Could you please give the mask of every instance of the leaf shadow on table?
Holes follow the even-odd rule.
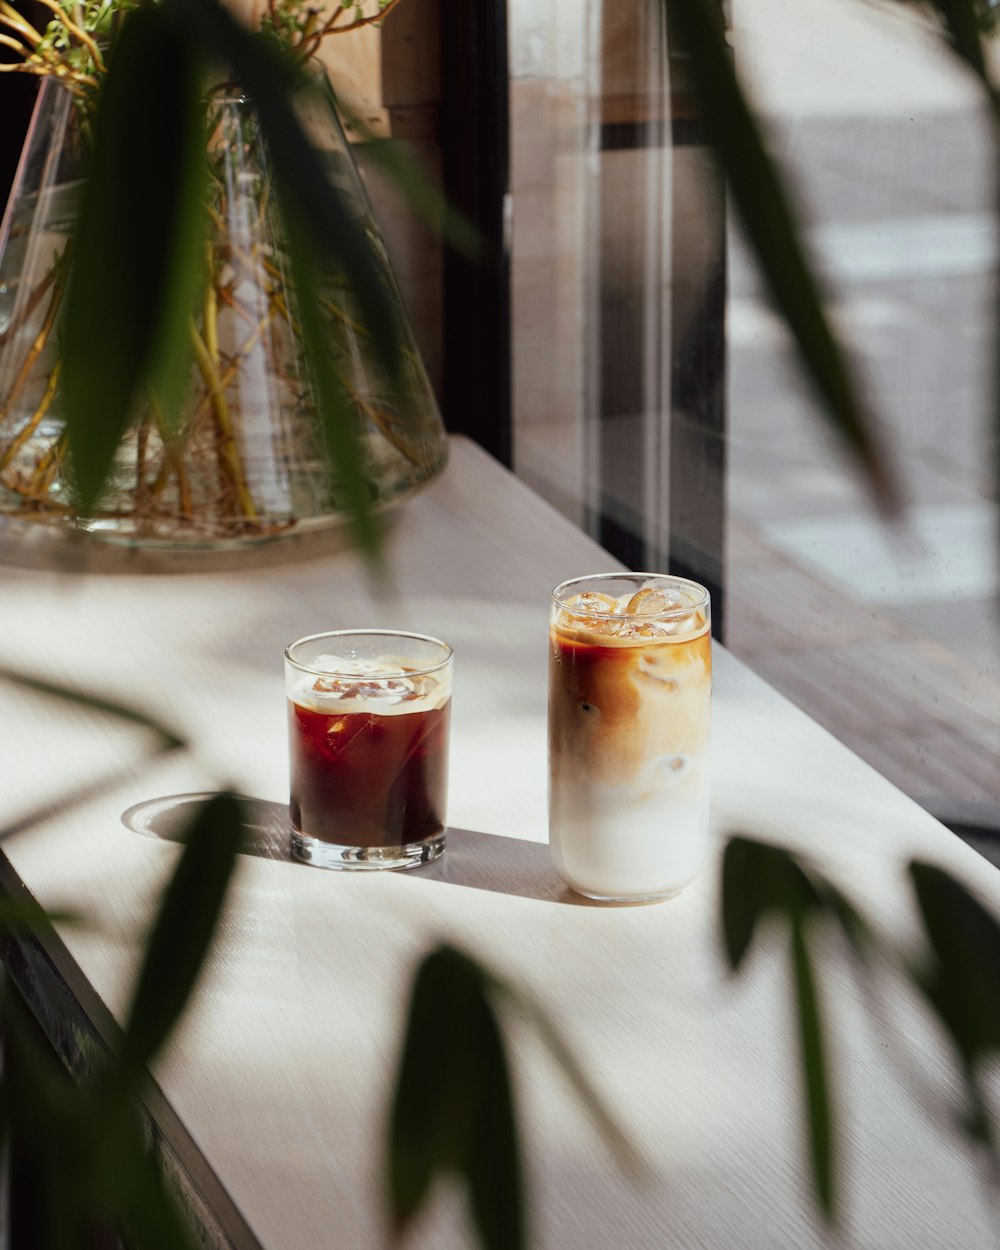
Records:
[[[434,862],[397,875],[416,880],[429,880],[537,900],[587,907],[617,906],[583,898],[569,890],[553,870],[547,845],[525,840],[459,828],[448,827],[446,852]],[[133,806],[121,814],[125,827],[142,835],[180,843],[195,811],[211,794],[204,792],[158,797]],[[286,805],[240,794],[246,821],[242,853],[276,861],[295,862],[289,850],[290,828]]]

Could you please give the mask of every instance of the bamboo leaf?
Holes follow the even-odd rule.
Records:
[[[177,1022],[192,991],[217,927],[227,889],[243,837],[242,808],[231,794],[220,794],[207,801],[199,810],[190,827],[180,861],[169,884],[153,926],[128,1015],[116,1079],[119,1093],[129,1092]]]
[[[136,1250],[189,1250],[195,1244],[180,1219],[175,1205],[167,1192],[160,1170],[136,1132],[131,1132],[122,1142],[121,1147],[108,1159],[107,1178],[110,1188],[111,1202],[109,1212],[125,1229],[128,1245]]]
[[[765,917],[773,916],[787,923],[790,933],[794,996],[802,1071],[805,1118],[816,1198],[825,1220],[835,1222],[835,1197],[833,1175],[835,1144],[823,1031],[814,972],[805,929],[812,916],[826,913],[840,927],[862,963],[866,964],[873,939],[861,915],[840,892],[815,871],[803,868],[789,851],[741,837],[733,837],[724,851],[722,887],[722,927],[727,958],[731,969],[738,970],[752,944],[758,926]]]
[[[396,377],[400,367],[400,332],[396,303],[362,220],[352,211],[348,200],[333,182],[321,154],[311,144],[289,98],[304,85],[294,62],[279,55],[269,41],[254,35],[236,23],[216,0],[164,0],[164,7],[176,13],[189,29],[196,31],[222,64],[228,66],[253,101],[277,175],[293,196],[300,215],[316,245],[322,244],[325,255],[343,269],[388,376]]]
[[[82,198],[73,271],[70,277],[62,345],[62,384],[67,437],[79,507],[85,513],[92,511],[103,489],[117,449],[146,385],[152,382],[170,404],[177,400],[182,382],[179,365],[180,319],[192,295],[192,256],[182,251],[191,245],[192,222],[201,202],[194,145],[204,146],[200,128],[191,121],[198,90],[198,68],[191,41],[160,5],[144,5],[124,19],[101,95],[91,165]]]
[[[3,1081],[0,1085],[0,1120],[4,1141],[16,1142],[30,1160],[32,1179],[30,1194],[45,1250],[77,1250],[81,1245],[84,1226],[85,1171],[93,1154],[80,1152],[80,1091],[73,1086],[32,1016],[16,994],[5,993],[2,1002],[2,1033],[5,1051]]]
[[[54,923],[76,925],[82,924],[82,918],[75,912],[45,912],[32,900],[16,901],[8,898],[0,897],[0,933],[11,934],[39,934]]]
[[[939,867],[913,860],[908,869],[932,953],[931,959],[911,971],[966,1062],[972,1064],[987,1054],[1000,1049],[1000,925],[995,917],[960,883]]]
[[[690,58],[691,74],[702,112],[753,249],[778,308],[790,328],[821,402],[821,409],[864,472],[877,500],[885,507],[897,507],[896,488],[879,445],[872,416],[862,398],[845,354],[828,324],[818,281],[806,259],[787,189],[764,144],[763,138],[733,70],[720,0],[687,0],[669,6],[669,20]]]
[[[931,0],[931,5],[938,13],[946,30],[950,36],[953,50],[986,85],[991,86],[983,47],[980,18],[975,0]]]
[[[524,1244],[524,1208],[520,1158],[509,1069],[500,1028],[488,995],[486,977],[474,962],[450,947],[440,947],[425,958],[418,971],[411,996],[402,1057],[390,1118],[388,1180],[390,1208],[397,1236],[409,1227],[428,1195],[435,1178],[446,1172],[455,1172],[467,1186],[473,1224],[483,1250],[519,1250]]]
[[[396,140],[378,137],[359,114],[337,101],[330,87],[331,106],[346,118],[345,125],[364,140],[364,155],[382,170],[404,194],[409,209],[440,234],[447,244],[470,261],[482,259],[486,240],[472,222],[446,198],[438,185],[431,180],[403,144]]]
[[[329,344],[315,289],[315,275],[322,272],[323,259],[308,228],[299,215],[293,188],[279,180],[282,217],[289,245],[290,266],[299,324],[317,396],[317,403],[331,464],[336,470],[337,503],[345,508],[359,546],[369,557],[376,557],[380,548],[380,530],[369,494],[368,481],[354,409],[343,389],[330,358]]]
[[[835,1197],[833,1181],[834,1144],[831,1108],[818,997],[805,931],[805,919],[799,915],[793,922],[791,928],[793,965],[808,1133],[816,1194],[824,1217],[831,1223],[835,1220]]]
[[[207,219],[204,206],[207,183],[205,113],[197,64],[192,55],[181,59],[173,104],[176,139],[173,209],[169,262],[165,268],[157,309],[157,323],[146,368],[147,383],[158,404],[167,432],[178,430],[192,359],[188,324],[206,276],[202,261]]]
[[[132,1107],[107,1096],[107,1087],[80,1087],[62,1070],[48,1044],[16,999],[5,997],[3,1014],[4,1036],[16,1062],[17,1080],[1,1084],[0,1119],[4,1133],[14,1136],[30,1150],[46,1233],[45,1250],[84,1250],[94,1245],[93,1230],[124,1224],[129,1234],[128,1244],[138,1250],[187,1250],[191,1243],[168,1196],[157,1167],[141,1137]]]

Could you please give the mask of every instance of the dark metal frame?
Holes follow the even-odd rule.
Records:
[[[510,249],[507,221],[509,198],[509,122],[506,0],[441,0],[442,82],[441,138],[444,190],[450,202],[476,227],[482,241],[482,256],[470,259],[451,250],[445,252],[443,330],[444,378],[442,404],[446,424],[452,432],[468,434],[506,466],[512,465]]]

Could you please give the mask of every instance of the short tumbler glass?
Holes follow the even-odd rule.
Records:
[[[552,593],[550,623],[549,756],[549,822],[551,854],[555,868],[566,883],[584,896],[611,901],[667,899],[679,893],[699,872],[707,851],[708,829],[711,654],[709,594],[704,587],[686,579],[657,574],[619,573],[573,579],[558,586]]]
[[[328,632],[303,638],[285,649],[285,669],[289,716],[291,845],[294,857],[316,866],[345,870],[406,869],[434,859],[444,850],[453,649],[445,643],[425,635],[374,630]]]

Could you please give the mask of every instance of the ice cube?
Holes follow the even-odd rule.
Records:
[[[311,664],[312,670],[336,676],[361,676],[377,674],[380,670],[380,661],[372,659],[366,659],[328,654],[324,654],[317,657]]]
[[[565,606],[569,608],[577,608],[590,613],[613,614],[620,611],[618,600],[610,595],[594,591],[587,591],[575,595],[567,600]]]
[[[634,618],[611,622],[608,632],[619,638],[633,640],[663,638],[667,636],[668,632],[664,627],[664,623],[656,621],[647,621]]]
[[[590,633],[603,634],[612,634],[616,632],[617,622],[608,618],[620,613],[620,605],[615,598],[602,592],[586,591],[570,597],[559,613],[557,620],[560,628],[571,630],[585,630]]]
[[[374,701],[389,705],[420,697],[412,680],[393,678],[372,678],[362,681],[338,677],[318,677],[310,688],[325,700],[350,701]]]

